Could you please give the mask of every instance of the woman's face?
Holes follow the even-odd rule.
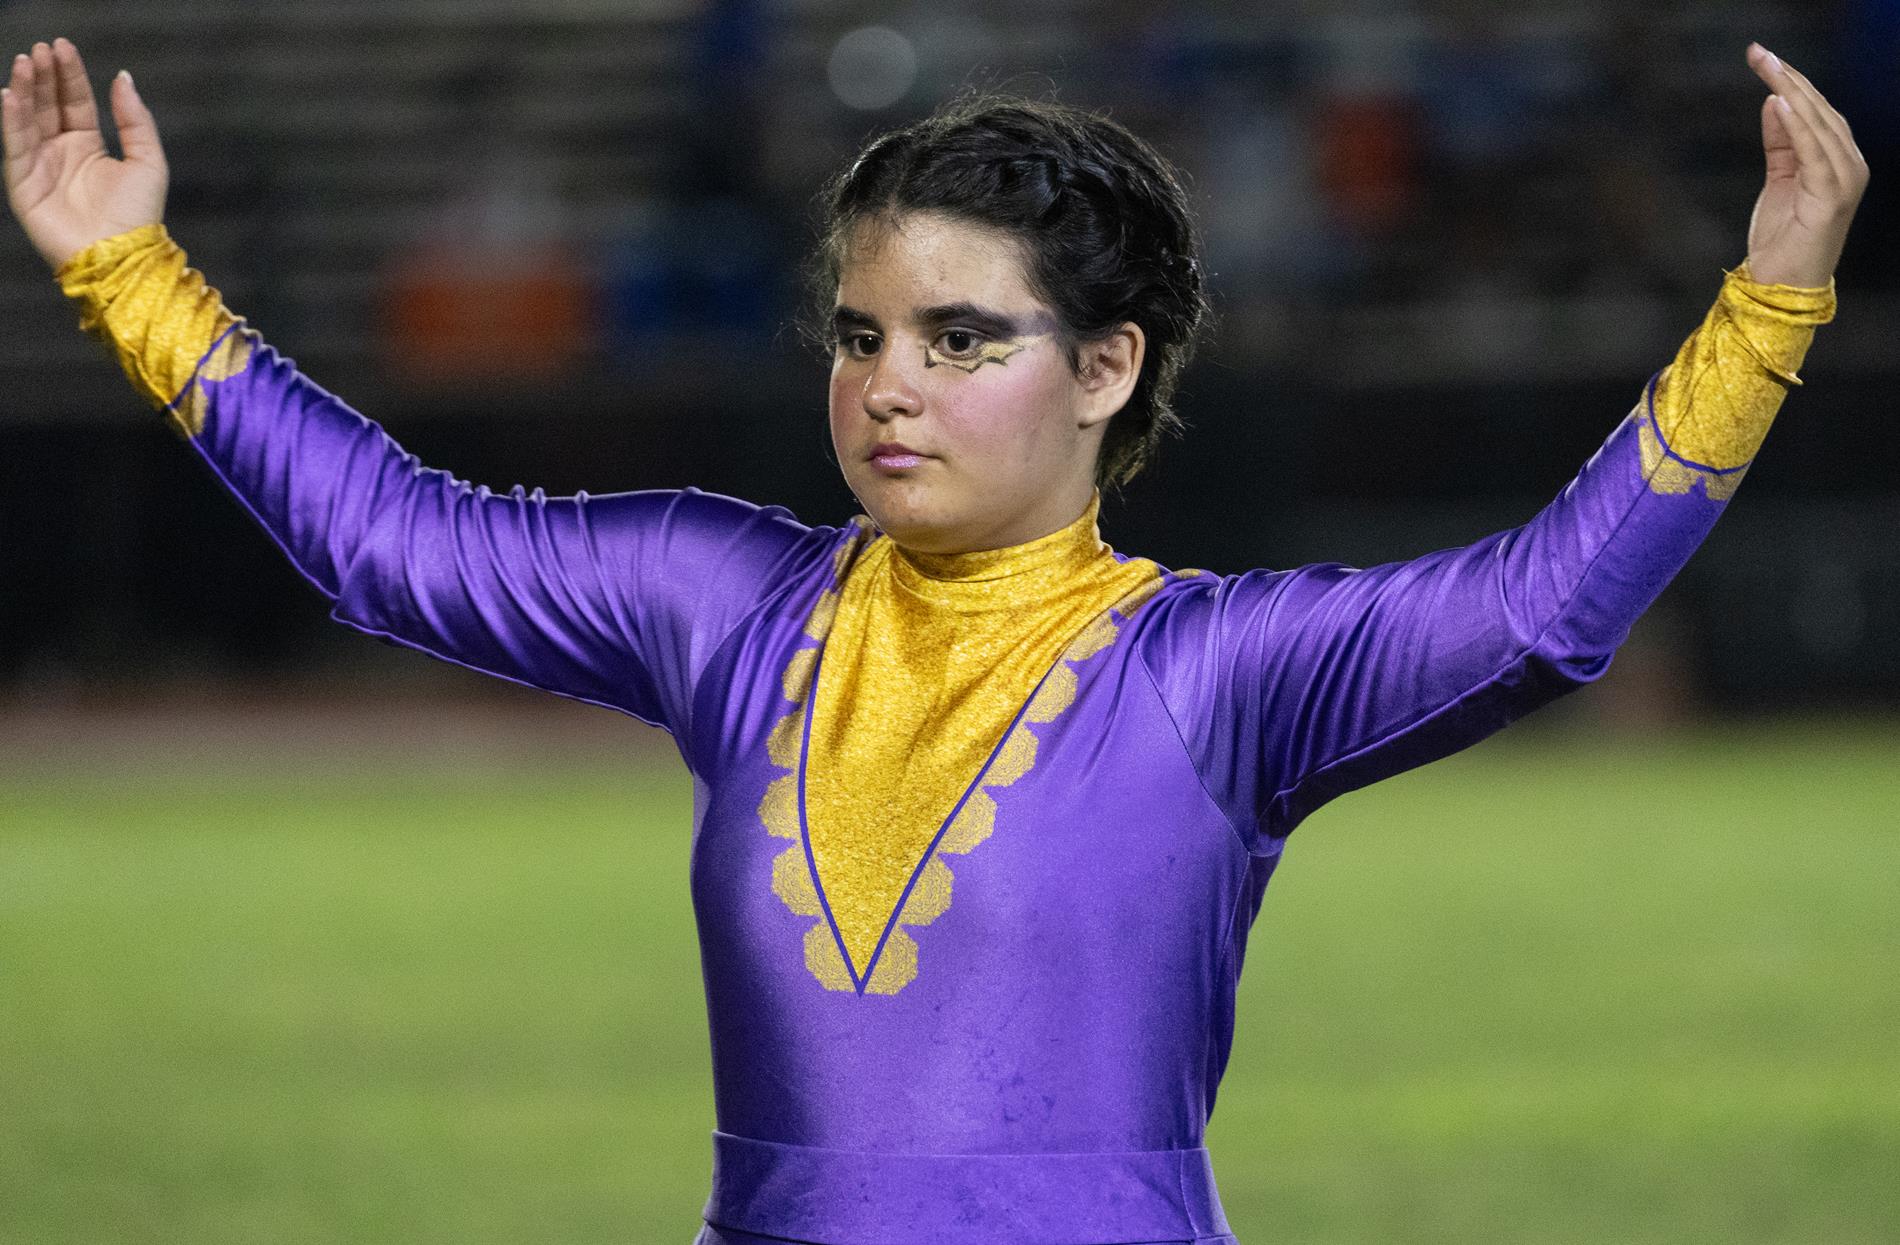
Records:
[[[1019,244],[1003,234],[932,212],[859,222],[843,252],[834,321],[835,348],[829,400],[832,442],[848,485],[876,525],[900,544],[925,552],[957,552],[1019,544],[1067,525],[1080,515],[1092,495],[1095,458],[1108,417],[1125,402],[1134,375],[1118,388],[1116,370],[1095,365],[1104,347],[1084,347],[1084,374],[1072,370],[1054,312],[1030,291]],[[1133,368],[1139,369],[1140,332],[1130,324],[1109,353],[1133,351]]]

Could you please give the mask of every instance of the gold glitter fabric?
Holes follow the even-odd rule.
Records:
[[[967,851],[986,836],[994,805],[983,789],[1012,783],[1033,764],[1035,736],[1023,728],[999,751],[996,746],[1041,680],[1042,688],[1021,723],[1050,720],[1074,696],[1075,672],[1066,665],[1104,647],[1116,634],[1111,607],[1129,610],[1161,584],[1159,568],[1145,560],[1118,561],[1098,536],[1099,495],[1072,524],[1039,539],[1005,549],[933,556],[904,550],[882,535],[868,543],[845,579],[819,667],[806,776],[805,823],[814,864],[850,961],[861,976],[906,886],[929,845],[966,790],[975,787],[939,850]],[[949,904],[949,871],[940,858],[930,860],[906,903],[903,924],[925,924]],[[915,944],[897,928],[880,960],[873,991],[898,989],[915,973]]]
[[[1836,308],[1834,283],[1816,289],[1754,282],[1745,263],[1727,274],[1715,305],[1656,381],[1654,396],[1654,423],[1638,418],[1644,471],[1654,492],[1682,494],[1700,485],[1710,499],[1725,500],[1732,495],[1764,439],[1790,385],[1802,384],[1797,373],[1812,341],[1815,327],[1833,319]]]
[[[80,327],[109,345],[136,388],[155,406],[168,409],[175,428],[190,437],[202,430],[205,402],[201,381],[227,379],[244,371],[257,339],[247,328],[231,331],[239,322],[197,270],[187,267],[185,253],[174,243],[162,224],[151,224],[96,242],[68,261],[56,274],[64,294],[80,306]],[[216,342],[216,355],[205,357]]]
[[[810,643],[796,652],[781,677],[781,692],[789,707],[766,739],[768,760],[783,773],[768,785],[757,814],[768,833],[789,843],[773,860],[772,891],[791,912],[815,919],[802,940],[807,968],[827,990],[851,991],[855,987],[825,917],[803,844],[799,796],[801,747],[804,734],[805,708],[822,645],[835,619],[845,569],[875,533],[869,519],[860,515],[852,520],[850,537],[839,545],[832,564],[832,585],[822,592],[807,618],[803,634]]]

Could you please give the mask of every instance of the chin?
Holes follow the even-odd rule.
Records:
[[[899,544],[924,552],[954,552],[958,533],[963,527],[954,505],[947,505],[937,490],[913,481],[874,478],[862,482],[854,491],[862,506],[881,531]]]

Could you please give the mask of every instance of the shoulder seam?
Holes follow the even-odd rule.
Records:
[[[742,611],[706,650],[707,658],[700,671],[694,673],[687,689],[684,707],[689,720],[682,723],[678,736],[684,757],[693,733],[690,719],[706,669],[715,664],[714,659],[738,630],[776,595],[796,580],[795,572],[783,582],[765,592],[748,608]],[[801,563],[817,553],[833,553],[841,539],[850,539],[852,530],[848,524],[845,528],[824,529],[807,528],[807,534],[828,530],[833,534],[831,539],[820,544],[816,550],[797,559]],[[698,772],[694,762],[688,757],[688,767]],[[766,513],[766,507],[758,507],[757,514]],[[781,558],[780,565],[791,559]]]
[[[1243,831],[1210,789],[1201,762],[1189,744],[1174,711],[1147,660],[1145,646],[1139,637],[1135,637],[1134,656],[1154,693],[1192,771],[1203,796],[1228,828],[1240,848],[1250,856],[1254,853]],[[1171,581],[1179,584],[1179,578]]]

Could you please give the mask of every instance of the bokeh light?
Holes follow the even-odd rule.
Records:
[[[848,107],[863,111],[876,111],[888,108],[904,98],[916,81],[918,68],[917,54],[910,38],[886,26],[867,26],[847,32],[834,44],[827,67],[828,80],[835,96]]]

